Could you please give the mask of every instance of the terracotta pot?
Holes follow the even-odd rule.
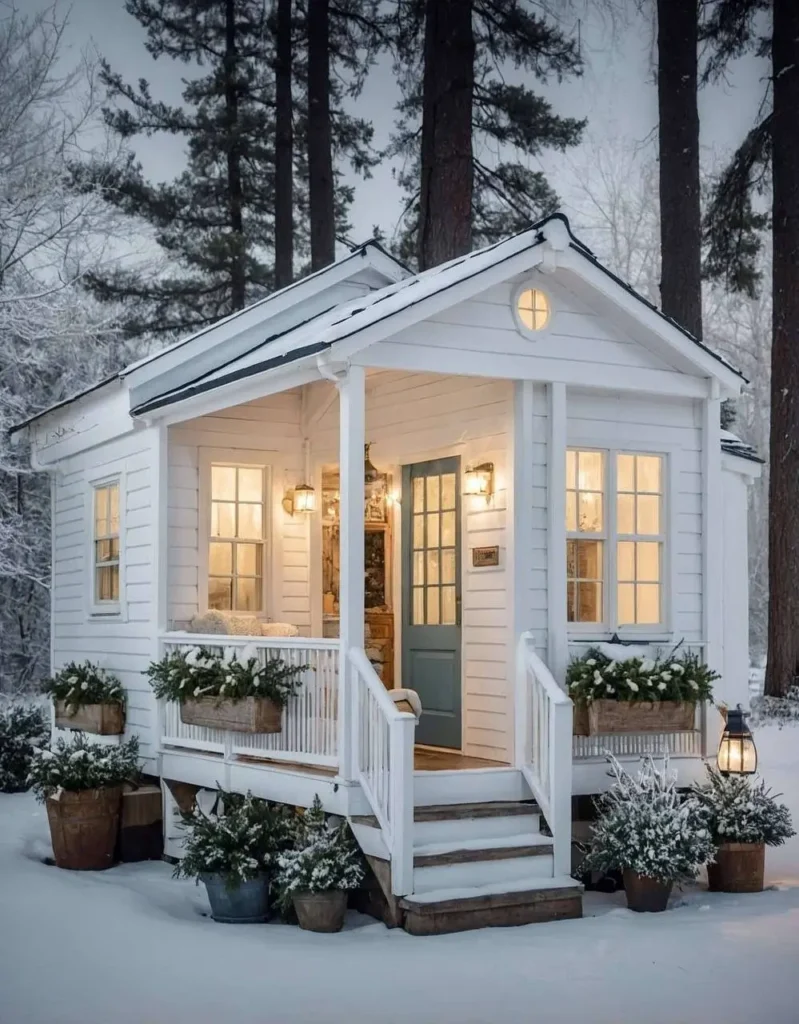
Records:
[[[199,877],[205,884],[214,921],[225,923],[262,923],[269,919],[269,879],[265,876],[242,882],[234,888],[227,888],[225,875],[205,873]]]
[[[56,866],[73,870],[103,870],[113,865],[119,826],[122,786],[92,789],[76,792],[61,791],[57,796],[47,797],[46,804]]]
[[[187,700],[180,704],[180,715],[182,723],[215,729],[247,733],[280,733],[282,726],[282,708],[269,698],[248,697],[237,701],[212,697],[202,697],[197,699]]]
[[[322,892],[298,892],[293,895],[293,902],[300,928],[315,932],[331,933],[340,931],[343,926],[347,903],[347,893],[343,890],[333,890]]]
[[[716,855],[716,862],[707,866],[709,890],[714,891],[736,893],[760,892],[764,889],[765,844],[733,843],[726,843],[717,848]]]
[[[588,706],[589,734],[596,735],[636,733],[665,733],[690,731],[695,728],[696,704],[668,701],[651,702],[637,701],[618,701],[601,699],[592,701]]]
[[[627,904],[629,909],[636,912],[661,912],[666,910],[673,883],[666,883],[651,877],[640,875],[636,872],[626,869],[622,872],[627,899]]]
[[[107,703],[89,704],[81,706],[76,709],[69,708],[65,701],[57,700],[55,704],[55,724],[57,728],[83,731],[94,734],[105,735],[120,735],[124,732],[125,718],[125,713],[123,705],[116,703]]]

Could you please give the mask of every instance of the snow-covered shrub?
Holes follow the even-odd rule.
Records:
[[[638,655],[622,660],[610,658],[597,649],[591,648],[583,656],[572,660],[567,671],[568,690],[572,699],[585,702],[600,699],[622,701],[670,701],[685,702],[712,701],[712,683],[720,675],[702,663],[696,653],[672,651],[667,657],[646,658]]]
[[[776,697],[760,695],[752,699],[750,722],[754,725],[777,724],[781,729],[784,725],[799,722],[799,686],[793,685],[784,697]]]
[[[88,660],[80,664],[71,662],[41,684],[41,691],[55,700],[64,701],[70,714],[75,714],[80,707],[91,704],[125,704],[125,691],[119,679]]]
[[[184,857],[175,867],[174,876],[195,878],[199,884],[201,874],[222,875],[228,888],[235,889],[242,882],[252,880],[271,871],[276,864],[279,852],[288,846],[290,839],[290,822],[288,809],[251,796],[225,792],[220,789],[211,813],[207,814],[196,806],[192,811],[182,813],[182,828],[185,832]]]
[[[49,723],[42,708],[36,705],[15,702],[6,704],[0,701],[0,792],[11,793],[25,791],[29,786],[28,777],[36,749],[45,742],[49,733]]]
[[[781,845],[794,834],[789,809],[784,805],[779,803],[766,787],[763,779],[756,783],[749,776],[723,775],[715,766],[707,765],[708,780],[704,786],[694,785],[694,792],[705,814],[705,819],[716,845],[724,843],[764,843],[771,846]]]
[[[205,648],[171,652],[159,661],[151,664],[147,670],[156,698],[179,702],[198,697],[214,697],[236,701],[249,697],[269,698],[282,708],[301,686],[301,675],[309,666],[287,665],[280,657],[268,658],[263,666],[259,663],[256,650],[251,644],[241,649],[226,647],[221,655]]]
[[[351,835],[348,823],[344,821],[337,823],[327,818],[317,794],[312,805],[295,823],[293,848],[280,855],[277,882],[281,903],[285,909],[295,892],[324,892],[334,890],[350,890],[358,887],[364,876],[362,856]]]
[[[37,798],[42,801],[62,789],[71,792],[122,785],[125,781],[135,782],[139,774],[139,744],[136,736],[116,746],[90,742],[82,732],[77,732],[69,739],[59,738],[53,746],[37,750],[29,772],[28,780]]]
[[[712,859],[715,846],[702,806],[695,795],[683,796],[678,792],[676,772],[671,771],[666,758],[660,767],[651,756],[645,758],[636,776],[627,774],[615,758],[609,757],[614,782],[610,790],[597,799],[598,819],[592,828],[591,846],[584,865],[586,870],[630,870],[667,883],[695,877],[702,865]]]

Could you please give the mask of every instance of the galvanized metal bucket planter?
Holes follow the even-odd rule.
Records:
[[[666,911],[673,883],[641,875],[628,869],[624,869],[623,876],[628,908],[636,912],[661,912]]]
[[[713,891],[737,893],[762,892],[764,887],[765,843],[724,843],[716,850],[716,862],[707,866],[709,890]]]
[[[588,723],[589,735],[623,734],[628,733],[665,733],[690,731],[695,728],[696,705],[692,703],[671,701],[617,701],[600,699],[588,703]]]
[[[343,890],[332,890],[321,892],[300,891],[293,894],[293,903],[301,929],[324,933],[332,933],[340,931],[343,926],[347,904],[347,892]]]
[[[113,866],[119,826],[122,786],[117,786],[72,792],[62,790],[56,795],[47,798],[46,805],[55,861],[58,867],[74,870],[102,870]]]
[[[125,720],[124,705],[117,703],[107,703],[87,704],[74,709],[70,708],[65,701],[55,700],[55,724],[58,728],[84,731],[89,733],[103,735],[120,735],[124,732]]]
[[[237,701],[212,697],[203,697],[184,701],[180,705],[180,715],[182,723],[214,729],[248,733],[280,733],[282,728],[282,708],[272,700],[268,698],[247,697]]]
[[[218,874],[203,873],[200,877],[205,885],[209,900],[213,920],[222,923],[237,923],[242,924],[266,922],[269,918],[269,880],[267,876],[262,876],[253,880],[240,882],[235,888],[227,888],[226,877]]]

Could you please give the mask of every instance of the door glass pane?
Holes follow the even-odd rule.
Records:
[[[637,585],[636,592],[636,606],[637,622],[643,624],[656,624],[660,622],[660,587],[656,584],[645,583]]]
[[[635,506],[635,497],[631,494],[619,494],[617,500],[617,532],[620,534],[633,534],[635,530],[634,512]]]
[[[637,565],[636,580],[646,582],[658,582],[660,578],[660,544],[650,542],[644,542],[636,544],[637,558]]]
[[[223,610],[230,610],[232,606],[232,579],[209,578],[208,587],[208,605],[210,609]]]
[[[661,471],[662,459],[658,456],[637,456],[637,490],[640,492],[661,493]]]
[[[660,518],[659,511],[660,499],[657,495],[639,494],[637,500],[637,533],[645,535],[657,535],[660,531]]]
[[[580,532],[601,532],[603,528],[602,494],[598,492],[580,492],[578,510],[578,528]]]
[[[260,552],[259,546],[252,544],[238,544],[236,547],[236,554],[237,574],[245,576],[252,576],[259,575],[260,569],[258,564],[259,560],[258,556]]]
[[[424,551],[415,551],[413,554],[413,584],[418,586],[424,584]]]
[[[233,569],[232,562],[232,544],[228,543],[211,542],[210,546],[209,555],[209,570],[212,575],[223,575],[232,574]]]
[[[444,474],[441,478],[441,508],[445,510],[456,508],[456,476],[453,472],[449,474]]]
[[[263,502],[263,471],[259,468],[239,468],[238,473],[238,501]]]
[[[445,625],[452,625],[456,624],[456,593],[454,585],[441,588],[441,622]]]
[[[415,515],[413,518],[413,547],[416,549],[424,549],[424,515]]]
[[[578,462],[578,485],[580,490],[601,491],[603,487],[603,457],[602,452],[580,451]]]
[[[617,458],[617,490],[631,492],[635,490],[635,457],[627,454],[620,454]]]
[[[438,550],[428,550],[426,557],[427,561],[427,578],[426,582],[429,584],[437,584],[440,582],[439,569],[439,554]]]
[[[424,478],[418,477],[413,480],[413,511],[418,513],[424,511]]]
[[[441,582],[445,584],[455,584],[456,580],[456,553],[454,549],[446,549],[441,551]]]
[[[430,476],[426,478],[427,506],[427,510],[432,512],[438,510],[440,506],[439,500],[440,490],[440,482],[438,476]]]
[[[240,578],[236,580],[236,609],[240,611],[256,611],[259,607],[259,603],[257,598],[258,584],[258,580],[251,578]]]
[[[240,504],[238,507],[239,514],[238,533],[238,537],[249,539],[261,539],[263,535],[262,528],[262,505],[258,504]]]
[[[440,518],[438,513],[429,513],[427,516],[427,535],[426,542],[428,547],[438,547],[440,542],[439,539],[439,520]]]
[[[456,542],[456,515],[455,511],[448,511],[441,514],[441,538],[440,542],[442,547],[454,547]]]
[[[439,607],[439,588],[434,586],[428,586],[426,592],[427,596],[426,621],[428,625],[436,625],[440,624]]]
[[[414,625],[424,625],[424,587],[414,587],[413,592],[413,612],[412,616]]]
[[[566,498],[566,530],[574,533],[577,529],[577,494],[573,491],[567,491]]]
[[[617,549],[617,575],[619,580],[624,581],[635,581],[635,546],[633,542],[628,541],[618,542]]]
[[[225,503],[214,501],[212,502],[211,531],[211,536],[233,537],[235,533],[235,513],[236,507],[234,503]]]
[[[617,611],[618,621],[620,625],[635,624],[635,585],[631,583],[619,583],[617,590],[617,599],[618,607]]]
[[[236,494],[236,471],[235,467],[218,466],[213,466],[211,470],[211,484],[212,498],[216,500],[224,500],[231,501],[235,500]]]

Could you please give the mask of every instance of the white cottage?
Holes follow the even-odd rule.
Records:
[[[507,240],[414,276],[375,243],[166,349],[16,428],[30,437],[35,468],[51,472],[53,492],[52,666],[89,656],[120,676],[129,693],[127,730],[139,736],[147,770],[167,781],[232,789],[302,806],[319,794],[326,808],[349,817],[395,913],[414,932],[579,915],[581,888],[569,877],[573,798],[605,787],[604,750],[633,761],[647,749],[669,750],[686,784],[716,745],[721,720],[712,708],[683,733],[573,737],[572,706],[562,687],[569,655],[616,638],[666,650],[681,640],[723,674],[716,693],[729,704],[745,700],[747,689],[747,485],[760,469],[753,452],[720,431],[720,402],[741,389],[742,375],[600,265],[558,214]],[[310,667],[277,736],[230,733],[184,725],[174,705],[157,706],[143,671],[166,650],[202,644],[248,645]],[[421,718],[391,698],[399,687],[417,692]],[[167,815],[167,841],[176,852],[172,817]]]

